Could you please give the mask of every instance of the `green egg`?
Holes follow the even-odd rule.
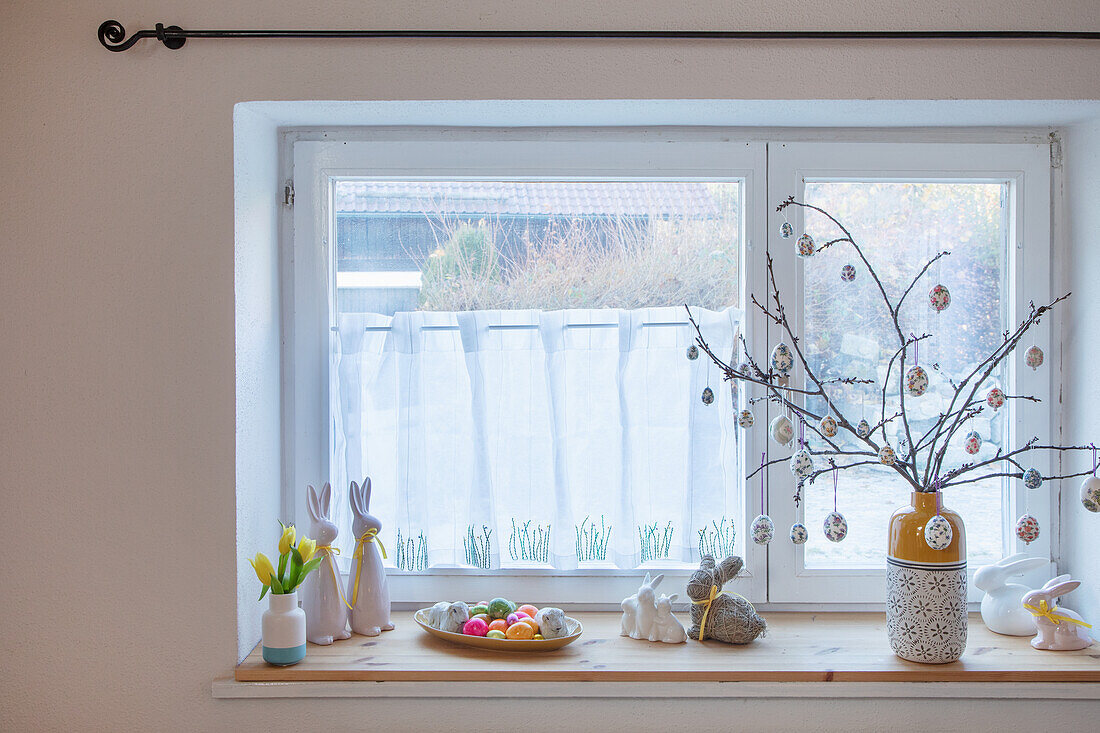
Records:
[[[516,610],[516,605],[507,599],[501,598],[495,598],[488,603],[488,611],[490,616],[494,619],[498,619],[505,618]]]
[[[489,606],[480,604],[478,605],[473,605],[470,609],[470,616],[472,617],[481,614],[489,615]]]
[[[505,639],[506,637],[505,633],[497,629],[493,629],[488,631],[486,635],[488,638],[501,639]]]

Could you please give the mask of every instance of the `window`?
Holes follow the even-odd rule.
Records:
[[[896,288],[940,245],[954,255],[932,274],[960,294],[951,310],[935,316],[914,299],[908,327],[939,332],[921,351],[921,362],[952,370],[1013,321],[1021,303],[1045,296],[1018,281],[1024,256],[1046,258],[1049,219],[1028,217],[1029,249],[1009,246],[1023,236],[1023,210],[1045,213],[1048,193],[1036,146],[730,142],[728,131],[388,130],[335,140],[287,134],[296,200],[288,216],[286,338],[287,513],[302,518],[302,488],[325,477],[333,483],[345,556],[351,547],[347,481],[373,477],[372,511],[382,518],[394,599],[416,603],[453,595],[496,595],[502,583],[531,599],[615,604],[647,569],[685,579],[703,551],[734,552],[746,558],[747,575],[735,589],[756,601],[829,602],[842,582],[847,602],[879,601],[886,519],[908,499],[908,490],[869,466],[842,473],[836,497],[852,528],[846,542],[832,546],[820,534],[821,517],[832,509],[832,483],[818,480],[795,508],[792,477],[784,465],[767,472],[763,486],[743,480],[760,455],[790,452],[765,440],[768,406],[756,404],[756,429],[738,428],[735,415],[757,395],[752,388],[733,389],[706,360],[685,357],[693,338],[682,305],[688,304],[712,346],[733,360],[742,335],[755,354],[766,354],[775,338],[747,296],[765,292],[764,259],[769,251],[800,322],[814,370],[881,377],[886,357],[865,279],[843,285],[838,274],[847,254],[837,247],[803,264],[779,235],[774,203],[792,194],[829,210],[850,225]],[[1015,511],[1023,498],[1012,486],[990,483],[946,501],[969,519],[972,566],[1012,546]],[[989,424],[985,452],[1012,441],[1028,408],[1012,407]],[[752,517],[766,509],[777,525],[776,539],[766,547],[745,540]],[[878,397],[851,389],[842,396],[846,410],[870,409]],[[810,527],[811,541],[800,548],[788,543],[786,528],[797,519]],[[1034,376],[1005,372],[1005,386]],[[1026,419],[1050,420],[1043,407]]]

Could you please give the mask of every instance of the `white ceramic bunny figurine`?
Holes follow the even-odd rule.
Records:
[[[669,643],[684,643],[688,640],[686,630],[676,617],[672,615],[672,603],[679,595],[674,593],[670,597],[663,594],[656,601],[656,615],[654,625],[649,637],[649,641]]]
[[[371,481],[367,477],[362,486],[352,481],[349,492],[351,508],[353,515],[353,531],[357,541],[347,587],[347,600],[351,607],[349,618],[352,631],[365,636],[375,636],[394,627],[390,620],[390,600],[387,578],[382,562],[381,554],[382,548],[377,536],[382,526],[380,521],[368,511],[371,495]]]
[[[655,589],[663,579],[663,574],[652,579],[648,572],[636,593],[622,601],[621,606],[623,613],[621,628],[621,635],[637,639],[649,639],[656,615],[656,600]]]
[[[1072,591],[1080,585],[1080,581],[1070,580],[1069,574],[1059,576],[1049,581],[1040,589],[1028,592],[1023,599],[1023,607],[1036,616],[1038,635],[1030,642],[1035,649],[1065,651],[1084,649],[1092,644],[1087,627],[1080,615],[1073,611],[1056,605],[1056,599]]]
[[[1024,553],[1018,553],[1002,559],[992,565],[983,566],[974,573],[974,586],[986,593],[981,602],[981,619],[991,631],[1000,634],[1018,636],[1033,636],[1036,632],[1035,616],[1022,606],[1023,597],[1031,588],[1018,583],[1009,583],[1008,579],[1048,565],[1048,560],[1040,557],[1029,557]]]
[[[328,549],[338,536],[337,526],[331,520],[332,489],[327,482],[319,493],[311,486],[307,486],[307,507],[311,520],[311,535],[317,543],[317,552],[323,558],[317,569],[308,575],[303,583],[303,609],[306,615],[307,639],[314,644],[329,645],[336,639],[348,639],[351,633],[347,630],[348,611],[343,594],[333,551]]]

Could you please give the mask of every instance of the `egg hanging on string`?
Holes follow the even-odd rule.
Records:
[[[1025,353],[1025,364],[1035,370],[1044,363],[1044,354],[1041,348],[1036,345],[1032,345]]]
[[[851,264],[845,264],[841,270],[841,280],[848,283],[853,282],[856,277],[856,268]]]
[[[741,362],[738,367],[737,371],[744,376],[751,377],[753,370],[751,366],[748,362]]]
[[[806,527],[801,523],[794,523],[790,530],[790,539],[793,544],[798,545],[806,544],[809,535]]]
[[[1080,493],[1082,504],[1089,512],[1100,513],[1100,478],[1093,476],[1089,476],[1081,483]]]
[[[836,511],[828,513],[823,524],[823,530],[826,538],[832,542],[837,543],[841,541],[846,537],[848,530],[848,525],[843,515]]]
[[[824,436],[829,438],[836,437],[838,430],[838,425],[835,419],[830,415],[826,415],[820,420],[819,429]]]
[[[738,419],[738,423],[741,428],[746,429],[751,428],[754,423],[754,416],[750,409],[743,409],[739,414]]]
[[[789,346],[780,341],[773,349],[771,353],[770,360],[772,370],[782,376],[786,376],[790,374],[794,364],[794,359],[793,354]]]
[[[794,427],[792,421],[784,415],[777,415],[771,422],[769,426],[769,433],[773,439],[780,445],[786,445],[790,443],[794,436]]]
[[[773,538],[774,534],[774,524],[771,518],[765,514],[761,514],[756,517],[752,523],[750,529],[753,541],[757,544],[762,545],[768,544]]]
[[[980,451],[982,443],[982,439],[979,433],[975,431],[970,431],[965,437],[963,446],[966,453],[973,455],[978,453]]]
[[[1040,534],[1040,529],[1038,521],[1032,516],[1028,514],[1024,514],[1019,519],[1016,525],[1016,534],[1018,538],[1028,544],[1036,540]]]
[[[953,529],[950,523],[944,516],[937,514],[932,517],[926,524],[924,528],[924,538],[927,545],[934,550],[943,550],[949,547],[953,539]]]
[[[857,435],[861,438],[869,438],[871,431],[871,427],[869,423],[866,419],[861,419],[856,428]]]
[[[709,386],[704,388],[703,393],[702,391],[701,399],[704,405],[711,405],[714,401],[715,396],[713,390]]]
[[[948,308],[951,302],[950,293],[946,285],[938,284],[930,290],[929,295],[930,306],[937,312],[941,312]]]
[[[815,252],[814,242],[812,237],[808,234],[804,234],[796,241],[796,254],[802,258],[807,258],[813,256]]]
[[[986,401],[989,406],[995,410],[997,410],[1005,404],[1006,398],[1005,394],[999,387],[993,387],[988,392],[986,396]]]
[[[794,453],[789,460],[789,467],[793,475],[798,478],[807,478],[813,473],[814,465],[812,457],[810,453],[807,449],[803,448]]]
[[[790,238],[793,234],[794,229],[792,225],[788,221],[784,221],[780,227],[780,231],[781,237],[785,239]]]
[[[906,377],[906,384],[907,392],[912,396],[917,397],[922,395],[926,392],[929,385],[929,378],[925,370],[920,365],[915,365],[908,370]]]
[[[1025,487],[1031,490],[1037,489],[1043,484],[1043,478],[1040,472],[1036,469],[1032,467],[1024,471],[1022,478]]]
[[[896,460],[896,454],[892,447],[888,445],[884,445],[879,452],[879,460],[882,465],[891,466],[895,464]]]
[[[687,346],[686,352],[686,356],[688,360],[694,360],[698,359],[699,355],[699,351],[698,347],[694,344]]]

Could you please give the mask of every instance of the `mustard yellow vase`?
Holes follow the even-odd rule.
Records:
[[[967,640],[967,587],[965,529],[961,516],[942,506],[941,492],[913,492],[910,506],[901,508],[891,516],[888,535],[886,607],[888,636],[893,651],[901,658],[916,662],[938,664],[954,662],[962,656]],[[934,537],[926,538],[925,527],[939,513],[951,527],[949,543],[943,523],[937,520],[932,526],[941,531]]]

